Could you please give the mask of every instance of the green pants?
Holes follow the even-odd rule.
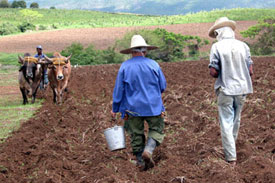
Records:
[[[158,145],[163,142],[164,136],[163,130],[164,128],[164,120],[161,116],[141,117],[129,116],[128,120],[125,121],[124,125],[125,129],[130,136],[131,138],[131,146],[134,154],[135,154],[143,150],[145,146],[144,124],[144,120],[148,123],[149,129],[148,137],[150,137],[157,141],[157,145]]]

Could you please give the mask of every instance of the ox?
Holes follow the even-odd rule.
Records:
[[[53,99],[54,103],[62,104],[62,98],[63,92],[67,90],[67,87],[71,72],[71,66],[70,62],[71,54],[69,57],[65,57],[63,56],[59,53],[54,53],[54,58],[51,58],[45,57],[45,60],[50,63],[48,67],[48,77],[50,84],[51,89],[52,87],[53,93]]]
[[[27,95],[31,95],[32,97],[32,103],[36,102],[35,101],[37,90],[40,83],[40,81],[42,77],[42,69],[41,64],[39,59],[32,57],[31,56],[29,53],[25,53],[23,58],[20,56],[18,56],[19,61],[18,62],[22,65],[19,71],[19,78],[18,76],[20,89],[23,98],[23,102],[24,106],[27,102],[28,103]]]

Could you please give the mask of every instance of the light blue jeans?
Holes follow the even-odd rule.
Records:
[[[218,94],[218,105],[219,117],[221,132],[222,142],[224,150],[225,156],[226,161],[233,161],[237,160],[236,149],[236,142],[240,125],[241,115],[242,108],[244,104],[246,99],[246,95],[237,95],[233,96],[225,95],[221,90]]]

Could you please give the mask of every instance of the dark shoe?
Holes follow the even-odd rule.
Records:
[[[141,171],[145,171],[146,170],[146,166],[144,161],[137,161],[137,164],[136,165],[140,172]]]
[[[145,171],[146,170],[146,166],[144,161],[142,157],[143,149],[142,151],[135,153],[136,157],[136,165],[140,171]]]
[[[154,167],[155,165],[155,163],[152,158],[152,154],[148,153],[150,152],[144,151],[142,155],[142,157],[145,163],[146,169],[149,169]]]
[[[236,161],[232,160],[234,161],[227,161],[233,168],[236,164]]]

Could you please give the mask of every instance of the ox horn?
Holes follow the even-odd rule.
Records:
[[[24,63],[24,59],[20,56],[18,54],[18,63],[23,64]]]
[[[65,63],[69,63],[68,62],[70,59],[72,55],[71,53],[70,56],[67,57],[65,61]]]
[[[46,61],[50,64],[53,63],[53,60],[49,58],[46,56],[44,57]]]

